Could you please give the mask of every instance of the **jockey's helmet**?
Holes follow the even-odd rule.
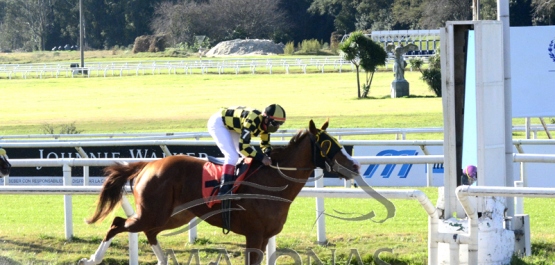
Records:
[[[283,125],[286,120],[286,113],[285,111],[280,105],[276,104],[272,104],[267,107],[266,107],[264,112],[263,114],[267,119],[267,126],[268,132],[276,132],[279,128],[279,126]]]

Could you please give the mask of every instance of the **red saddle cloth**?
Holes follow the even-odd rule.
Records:
[[[211,208],[213,205],[221,202],[220,200],[214,199],[217,197],[222,176],[223,166],[219,165],[210,162],[206,162],[203,167],[202,180],[202,194],[205,201],[208,207]],[[240,174],[235,180],[234,185],[232,191],[235,193],[241,183],[245,178],[252,162],[252,158],[244,158],[244,167],[239,174]]]

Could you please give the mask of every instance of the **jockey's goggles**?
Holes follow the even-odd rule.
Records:
[[[283,125],[285,121],[279,121],[272,119],[271,118],[268,122],[269,125],[272,126],[276,127],[279,126]]]

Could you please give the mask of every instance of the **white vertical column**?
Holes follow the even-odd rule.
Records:
[[[513,183],[514,177],[513,175],[512,160],[513,147],[512,142],[512,107],[511,64],[510,39],[510,17],[509,0],[497,0],[497,8],[498,20],[502,22],[503,26],[503,53],[504,63],[503,67],[504,73],[504,105],[505,113],[504,111],[505,119],[505,168],[506,166],[505,174],[505,186],[508,186]],[[507,216],[514,216],[514,199],[511,197],[507,197],[506,200],[507,212]]]
[[[129,264],[132,265],[138,265],[138,234],[136,233],[129,233]],[[127,198],[125,195],[122,197],[121,204],[123,209],[127,217],[132,217],[135,213]]]
[[[196,220],[198,218],[195,217],[189,222],[189,226],[190,228],[188,232],[189,243],[194,243],[196,241],[197,237],[197,227],[192,225]]]
[[[71,241],[73,235],[72,208],[72,195],[63,195],[64,197],[64,216],[65,230],[65,234],[66,240]],[[63,186],[70,186],[72,185],[71,180],[71,168],[68,164],[64,163],[63,168]]]
[[[268,265],[275,265],[276,263],[276,258],[274,254],[276,253],[276,247],[275,236],[274,236],[269,239],[266,249],[266,256],[267,254],[266,263]]]
[[[316,199],[316,207],[317,229],[317,242],[322,245],[327,243],[326,234],[325,221],[324,197],[318,196]],[[324,188],[323,170],[317,167],[314,171],[314,177],[318,179],[315,182],[315,188]]]

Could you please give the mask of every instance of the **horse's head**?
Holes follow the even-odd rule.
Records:
[[[315,165],[324,169],[329,172],[338,174],[341,178],[352,179],[359,175],[360,163],[352,158],[334,137],[330,136],[326,131],[330,121],[326,121],[322,126],[320,130],[316,128],[314,122],[310,119],[309,128],[313,145],[314,154],[313,155]]]
[[[11,165],[8,161],[8,158],[5,150],[1,148],[0,149],[0,178],[6,176],[8,176],[10,173]]]

